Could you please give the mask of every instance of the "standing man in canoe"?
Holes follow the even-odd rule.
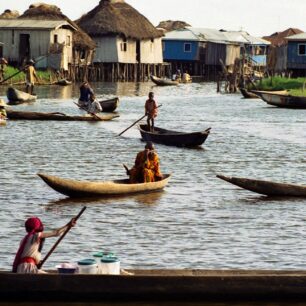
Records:
[[[159,158],[157,153],[152,142],[147,142],[145,149],[137,154],[133,168],[127,171],[127,173],[130,177],[130,183],[145,183],[158,181],[162,179],[162,174],[160,170]]]
[[[36,73],[36,71],[34,67],[34,60],[30,59],[32,60],[29,60],[26,67],[25,66],[26,82],[26,92],[32,95],[33,95],[35,81],[38,81],[38,77]]]
[[[81,107],[88,108],[90,105],[95,99],[94,91],[93,90],[87,81],[86,81],[82,83],[80,87],[80,97],[78,103],[80,106]]]
[[[4,119],[3,120],[7,119],[7,114],[5,108],[6,104],[3,99],[0,99],[0,119]]]
[[[154,93],[150,91],[148,97],[150,98],[146,101],[145,106],[145,115],[147,115],[147,119],[148,131],[154,131],[154,118],[157,117],[158,111],[158,107],[157,103],[154,99]]]
[[[55,230],[48,232],[43,232],[44,228],[43,224],[39,218],[35,217],[30,217],[25,223],[25,228],[27,232],[26,236],[22,239],[13,264],[13,272],[18,273],[44,273],[44,271],[38,269],[37,265],[41,262],[41,252],[45,238],[60,236],[62,234],[66,231],[68,227],[74,226],[77,223],[73,217],[70,222],[64,226]]]

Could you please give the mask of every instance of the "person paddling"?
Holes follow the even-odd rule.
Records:
[[[154,118],[156,118],[158,113],[158,107],[157,103],[154,99],[154,93],[150,91],[148,97],[150,98],[146,101],[145,106],[145,113],[147,116],[147,121],[148,131],[154,131]]]
[[[34,66],[35,63],[33,59],[29,60],[25,69],[26,79],[26,92],[32,95],[34,95],[34,89],[35,81],[38,81],[38,77]]]
[[[25,223],[25,227],[27,234],[21,241],[19,248],[16,254],[14,262],[12,271],[15,273],[29,273],[33,274],[42,273],[46,273],[37,267],[41,260],[41,252],[45,239],[46,238],[59,236],[65,232],[68,228],[74,226],[76,222],[75,218],[72,218],[70,222],[64,226],[60,228],[56,229],[52,231],[44,232],[44,225],[38,217],[32,217],[27,219]]]
[[[84,81],[80,87],[80,95],[78,103],[81,106],[79,107],[87,108],[90,106],[91,102],[95,100],[95,97],[93,89],[91,87],[87,81]]]

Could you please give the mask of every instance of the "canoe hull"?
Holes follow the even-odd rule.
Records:
[[[155,143],[158,143],[171,146],[184,147],[194,147],[199,146],[203,144],[207,138],[210,132],[210,128],[206,130],[201,132],[185,133],[167,130],[156,127],[154,128],[154,132],[149,132],[146,125],[139,125],[139,129],[141,136],[144,141],[151,141]]]
[[[259,99],[259,96],[251,92],[244,88],[240,88],[239,87],[240,91],[245,99]]]
[[[117,96],[116,98],[100,101],[99,102],[102,108],[102,112],[114,112],[118,106],[119,104],[119,99]]]
[[[31,112],[27,112],[19,111],[7,110],[7,117],[11,120],[40,120],[51,121],[51,120],[60,121],[108,121],[120,116],[117,114],[101,115],[97,115],[100,117],[98,118],[94,116],[86,115],[88,116],[72,116],[60,113],[53,113]]]
[[[38,96],[31,95],[27,93],[16,89],[12,87],[9,87],[7,91],[7,97],[9,101],[10,104],[22,104],[20,103],[35,101],[37,97]]]
[[[0,273],[0,289],[1,301],[19,301],[23,302],[42,301],[74,302],[89,301],[103,302],[108,301],[177,301],[181,302],[196,301],[227,301],[231,300],[240,301],[261,301],[306,300],[306,271],[297,271],[221,270],[189,270],[127,270],[135,275],[103,275],[69,274],[63,275],[55,274],[20,274],[4,272]]]
[[[162,86],[174,86],[179,84],[179,81],[173,81],[169,79],[162,79],[152,75],[150,77],[152,81],[153,82],[157,85]]]
[[[252,90],[252,92],[259,96],[260,98],[268,104],[271,105],[278,107],[284,108],[301,109],[306,109],[306,97],[292,96],[287,93],[282,93],[262,91],[256,91]]]
[[[300,185],[280,183],[273,182],[269,181],[249,179],[245,178],[232,177],[228,177],[221,175],[217,175],[217,177],[228,182],[247,190],[264,195],[270,196],[285,197],[306,197],[306,186]]]
[[[65,195],[69,197],[75,198],[88,197],[100,197],[117,196],[121,196],[131,194],[144,193],[156,191],[163,189],[167,184],[170,178],[170,175],[164,175],[163,180],[151,183],[129,184],[128,179],[112,181],[104,182],[100,182],[80,181],[60,178],[60,177],[43,174],[39,172],[38,176],[49,186],[56,191]]]

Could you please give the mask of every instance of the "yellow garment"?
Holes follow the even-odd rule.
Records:
[[[26,82],[29,83],[33,84],[34,85],[36,78],[36,72],[34,67],[32,66],[28,66],[27,70],[26,71]]]
[[[0,108],[0,118],[7,118],[7,114],[5,108]]]
[[[162,176],[159,165],[159,159],[157,153],[154,151],[150,151],[147,155],[147,150],[145,150],[138,153],[135,160],[135,164],[134,166],[130,171],[130,183],[134,183],[153,182],[161,179],[163,177]]]

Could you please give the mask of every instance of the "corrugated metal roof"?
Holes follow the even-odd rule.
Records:
[[[71,24],[66,21],[62,20],[42,20],[20,19],[0,19],[0,28],[3,29],[55,29],[59,28],[63,26],[68,26],[75,30],[76,30]]]
[[[288,40],[306,40],[306,33],[301,33],[299,34],[293,35],[285,38]]]
[[[242,44],[263,45],[269,45],[270,43],[269,41],[249,35],[247,32],[241,31],[224,31],[215,29],[205,28],[200,28],[188,27],[182,30],[177,30],[167,33],[163,39],[170,40],[193,40],[206,42],[208,41],[217,43],[228,44]]]

